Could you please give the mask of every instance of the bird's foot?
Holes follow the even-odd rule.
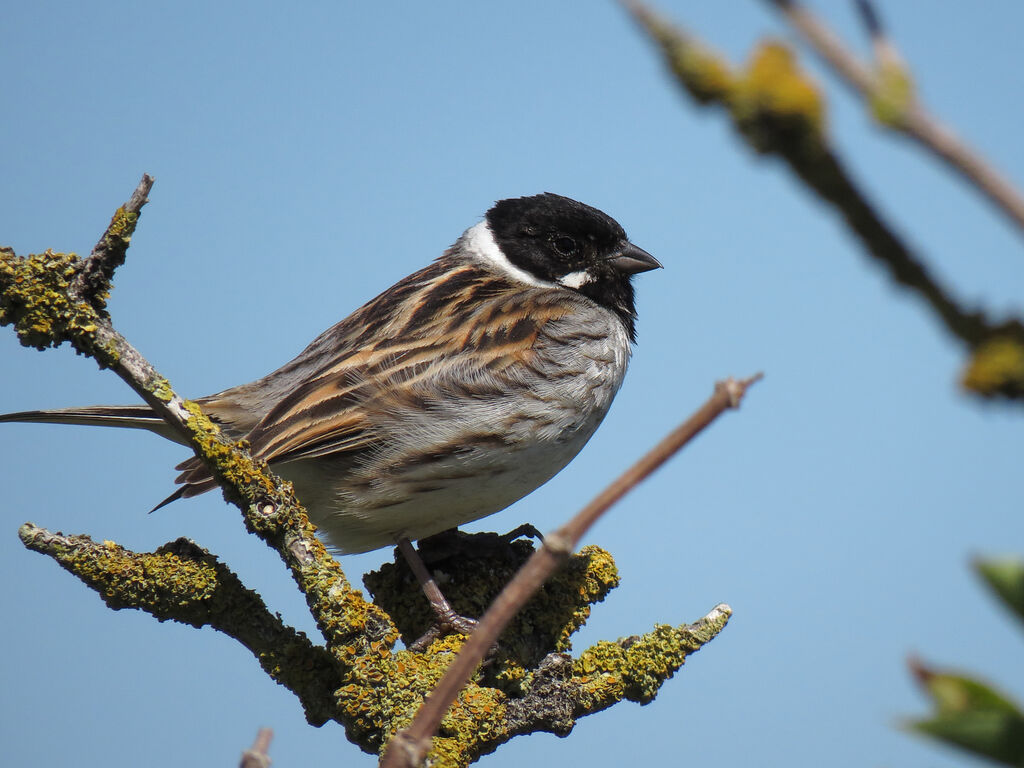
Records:
[[[470,635],[478,624],[477,620],[457,614],[445,600],[443,606],[430,602],[436,617],[435,623],[419,638],[409,646],[409,650],[416,652],[422,652],[433,642],[450,634],[457,634]]]
[[[534,538],[543,544],[544,536],[540,530],[530,523],[525,523],[499,537],[506,543],[510,543],[522,537],[530,538]]]
[[[435,622],[429,630],[409,647],[412,651],[422,651],[435,640],[453,633],[471,634],[477,623],[475,619],[462,616],[452,608],[409,540],[403,538],[398,541],[399,548],[421,586],[436,617]]]

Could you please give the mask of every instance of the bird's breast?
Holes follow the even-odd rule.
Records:
[[[491,371],[478,381],[462,378],[455,387],[424,380],[416,409],[382,415],[377,424],[378,443],[355,460],[335,461],[329,456],[282,465],[278,470],[295,484],[296,492],[331,545],[344,554],[392,545],[398,537],[418,539],[500,511],[548,481],[577,455],[603,420],[626,372],[631,343],[619,320],[604,311],[570,321],[551,322],[536,345],[528,366]]]

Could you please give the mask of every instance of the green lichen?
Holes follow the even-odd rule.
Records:
[[[786,144],[819,145],[823,142],[825,130],[825,107],[819,88],[797,65],[795,54],[782,43],[767,41],[759,45],[730,95],[730,106],[738,126],[756,150],[763,152],[778,151]]]
[[[19,257],[9,250],[0,250],[0,325],[13,325],[21,343],[40,350],[70,341],[79,353],[94,356],[101,365],[108,367],[116,360],[105,345],[97,343],[97,327],[102,318],[95,308],[84,302],[71,300],[67,292],[81,264],[76,254],[47,251],[41,254]]]
[[[683,34],[672,34],[672,30],[665,28],[659,28],[657,38],[662,45],[669,65],[679,81],[699,103],[707,103],[726,100],[734,85],[734,76],[728,62],[721,56],[708,47]]]
[[[654,630],[644,635],[614,642],[602,641],[583,652],[574,664],[574,676],[580,684],[580,707],[587,714],[613,705],[624,698],[644,704],[652,701],[663,683],[681,668],[687,656],[700,648],[722,629],[730,616],[730,611],[722,608],[708,623],[678,627],[657,624]]]
[[[1003,396],[1008,397],[1024,397],[1024,345],[1019,338],[1008,336],[997,336],[984,342],[975,349],[962,376],[962,385],[969,390],[987,397]]]
[[[494,745],[506,742],[509,737],[505,723],[505,695],[494,689],[471,684],[463,688],[450,709],[443,719],[426,762],[437,766],[466,766],[480,755],[493,751]]]
[[[463,636],[450,636],[436,641],[423,653],[400,651],[393,653],[383,642],[375,648],[376,653],[358,654],[355,647],[334,649],[347,656],[347,671],[342,684],[335,693],[338,709],[350,739],[370,753],[380,751],[394,732],[409,725],[423,700],[436,685],[464,642]],[[459,728],[461,724],[457,718],[448,724]]]
[[[301,507],[296,504],[287,484],[278,487],[268,473],[266,465],[224,440],[217,429],[195,404],[187,404],[188,424],[198,451],[213,469],[216,476],[227,480],[231,487],[225,494],[250,512],[246,516],[248,527],[279,548],[282,540],[299,541],[310,552],[306,565],[294,570],[327,637],[358,635],[369,620],[387,622],[378,609],[359,598],[348,604],[340,597],[351,591],[338,565],[327,553]],[[72,300],[73,282],[82,275],[82,264],[74,254],[46,253],[21,259],[8,249],[0,251],[0,322],[14,325],[23,344],[44,348],[69,340],[79,352],[92,356],[104,367],[118,364],[121,338],[111,330],[108,319],[87,302]],[[134,226],[136,216],[119,209],[105,238],[113,238],[111,247],[127,247],[127,238]],[[168,382],[159,376],[150,381],[151,392],[160,400],[168,402],[175,396]],[[103,275],[90,275],[89,286],[103,285]]]
[[[390,648],[397,642],[398,634],[387,615],[352,589],[337,562],[332,558],[319,538],[304,509],[295,499],[290,484],[279,480],[270,474],[266,463],[250,456],[245,441],[236,444],[225,442],[218,429],[194,402],[186,401],[184,405],[189,414],[186,423],[192,434],[195,450],[213,470],[216,477],[226,480],[225,497],[247,511],[244,517],[247,528],[262,538],[278,551],[298,550],[302,556],[287,559],[294,577],[302,590],[312,614],[339,661],[347,665],[364,653],[376,657],[373,642],[384,642]]]
[[[198,404],[186,400],[185,407],[189,414],[186,424],[192,435],[196,451],[208,464],[213,466],[218,475],[226,479],[243,493],[243,497],[237,500],[247,505],[252,504],[263,498],[267,498],[269,503],[273,503],[272,498],[275,494],[275,485],[267,474],[266,464],[253,459],[246,451],[246,443],[233,444],[224,440],[220,430],[201,409]],[[156,391],[169,399],[174,394],[167,381],[157,382]]]
[[[394,733],[408,726],[425,698],[438,683],[466,640],[462,635],[452,635],[435,641],[423,652],[398,651],[393,653],[381,643],[376,653],[354,657],[343,684],[335,694],[349,737],[369,752],[380,751]],[[502,731],[504,693],[471,682],[443,720],[435,746],[441,765],[461,765],[467,763],[471,754],[478,754],[481,742],[508,736]],[[457,753],[462,754],[460,759],[450,759]]]
[[[634,15],[661,48],[667,65],[677,81],[700,105],[716,104],[728,108],[738,128],[757,151],[808,155],[820,153],[826,131],[824,102],[819,88],[798,66],[793,52],[782,43],[771,41],[760,43],[743,71],[736,73],[726,59],[686,32],[662,20],[643,6],[635,3],[632,8]]]
[[[113,216],[105,236],[111,241],[117,241],[125,250],[130,244],[130,239],[133,234],[138,221],[139,215],[137,212],[130,212],[126,210],[124,206],[120,206]]]
[[[869,108],[874,118],[883,125],[901,130],[906,123],[907,116],[915,102],[915,90],[913,81],[906,67],[899,61],[884,61],[875,74],[875,81],[868,97]]]
[[[594,604],[601,601],[619,582],[618,572],[610,553],[596,546],[586,546],[578,553],[544,585],[510,623],[499,640],[499,650],[490,660],[483,679],[487,683],[511,695],[520,695],[531,671],[549,652],[571,650],[570,636],[584,625]],[[447,598],[461,615],[479,618],[534,551],[533,544],[523,540],[509,542],[494,534],[459,534],[462,538],[458,549],[441,560],[429,564],[441,581]],[[364,581],[376,604],[395,619],[407,645],[420,636],[432,625],[433,615],[406,563],[396,554],[396,561],[364,576]]]
[[[511,698],[530,693],[534,670],[552,651],[569,649],[571,635],[588,619],[591,607],[619,583],[613,558],[600,547],[588,546],[572,558],[517,615],[499,640],[498,648],[478,671],[445,718],[427,761],[436,766],[463,766],[512,737],[506,717],[506,706]],[[382,726],[388,726],[387,736],[408,724],[424,696],[431,691],[463,642],[462,636],[454,635],[433,642],[422,654],[399,650],[385,669],[372,667],[368,675],[364,661],[354,663],[349,685],[338,692],[348,719],[358,724],[360,739],[375,738]],[[431,567],[442,578],[446,595],[458,612],[478,617],[534,549],[529,541],[509,541],[493,534],[458,535],[458,550]],[[385,606],[409,640],[425,630],[433,618],[403,560],[398,560],[363,578],[378,604]]]
[[[158,376],[149,382],[149,392],[155,397],[162,402],[167,403],[171,401],[175,394],[168,380],[162,376]]]
[[[139,217],[139,213],[128,211],[121,205],[114,214],[109,225],[93,253],[101,251],[107,254],[98,268],[93,264],[86,262],[86,273],[83,277],[85,283],[84,287],[90,300],[99,311],[105,310],[115,269],[123,264]]]
[[[648,9],[638,4],[632,4],[630,9],[638,21],[662,49],[666,62],[679,83],[701,104],[725,101],[734,85],[734,76],[728,63],[722,56],[687,33],[664,20]]]
[[[184,559],[166,550],[142,554],[132,552],[111,541],[96,544],[87,536],[58,537],[27,523],[18,532],[28,548],[43,551],[97,592],[111,608],[116,610],[128,607],[142,609],[161,619],[171,618],[200,627],[208,615],[207,603],[215,596],[220,582],[215,560],[200,561]]]
[[[305,635],[284,625],[280,617],[270,614],[259,595],[243,586],[239,578],[215,557],[186,539],[179,539],[150,553],[135,553],[109,541],[95,542],[86,536],[62,536],[26,523],[18,532],[27,548],[47,554],[97,592],[111,609],[142,609],[162,621],[173,620],[196,627],[211,626],[238,640],[253,653],[266,673],[300,697],[309,722],[319,726],[336,716],[331,691],[339,675],[326,651],[313,645]]]
[[[436,639],[422,652],[394,651],[397,631],[382,612],[348,588],[343,576],[309,584],[311,590],[334,602],[329,610],[348,621],[348,639],[337,633],[324,649],[314,645],[269,613],[259,596],[247,589],[215,558],[184,539],[149,553],[135,554],[112,542],[93,543],[88,537],[67,537],[25,524],[20,534],[28,547],[48,554],[98,592],[112,608],[142,608],[161,620],[170,619],[198,626],[209,624],[239,640],[255,654],[264,670],[299,696],[309,721],[317,726],[331,719],[343,725],[350,740],[369,753],[381,752],[392,734],[409,725],[425,698],[432,691],[466,641],[460,634]],[[494,685],[495,668],[509,665],[509,653],[503,648],[482,664],[444,718],[426,761],[433,766],[463,767],[517,735],[537,730],[530,722],[543,722],[542,728],[568,734],[577,718],[604,708],[626,697],[641,702],[652,700],[660,685],[682,665],[685,656],[709,640],[727,620],[727,611],[706,627],[660,627],[640,638],[595,645],[574,663],[566,656],[553,655],[527,669],[521,688]],[[560,609],[545,608],[538,616],[562,617],[563,625],[547,629],[549,644],[560,636],[567,645],[569,632],[584,621],[589,605],[613,587],[619,577],[608,553],[590,546],[570,561],[569,575],[549,584],[553,594],[539,598],[563,603]],[[564,659],[564,677],[538,676],[551,658]],[[533,720],[534,705],[563,713],[557,721]],[[460,595],[460,583],[449,582],[450,594]],[[519,707],[514,718],[508,710],[512,703]]]

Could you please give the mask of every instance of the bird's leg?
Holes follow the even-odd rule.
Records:
[[[415,651],[424,650],[433,640],[455,632],[469,635],[477,624],[476,620],[458,615],[445,597],[408,538],[402,537],[397,541],[398,547],[420,584],[436,616],[436,624],[409,647]]]
[[[507,544],[512,542],[520,538],[534,538],[543,544],[544,540],[544,534],[533,525],[529,523],[524,523],[500,537],[503,542]]]

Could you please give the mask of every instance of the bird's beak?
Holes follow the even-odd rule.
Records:
[[[626,242],[619,252],[608,260],[611,265],[624,274],[630,275],[655,269],[662,268],[662,264],[648,252],[630,243]]]

